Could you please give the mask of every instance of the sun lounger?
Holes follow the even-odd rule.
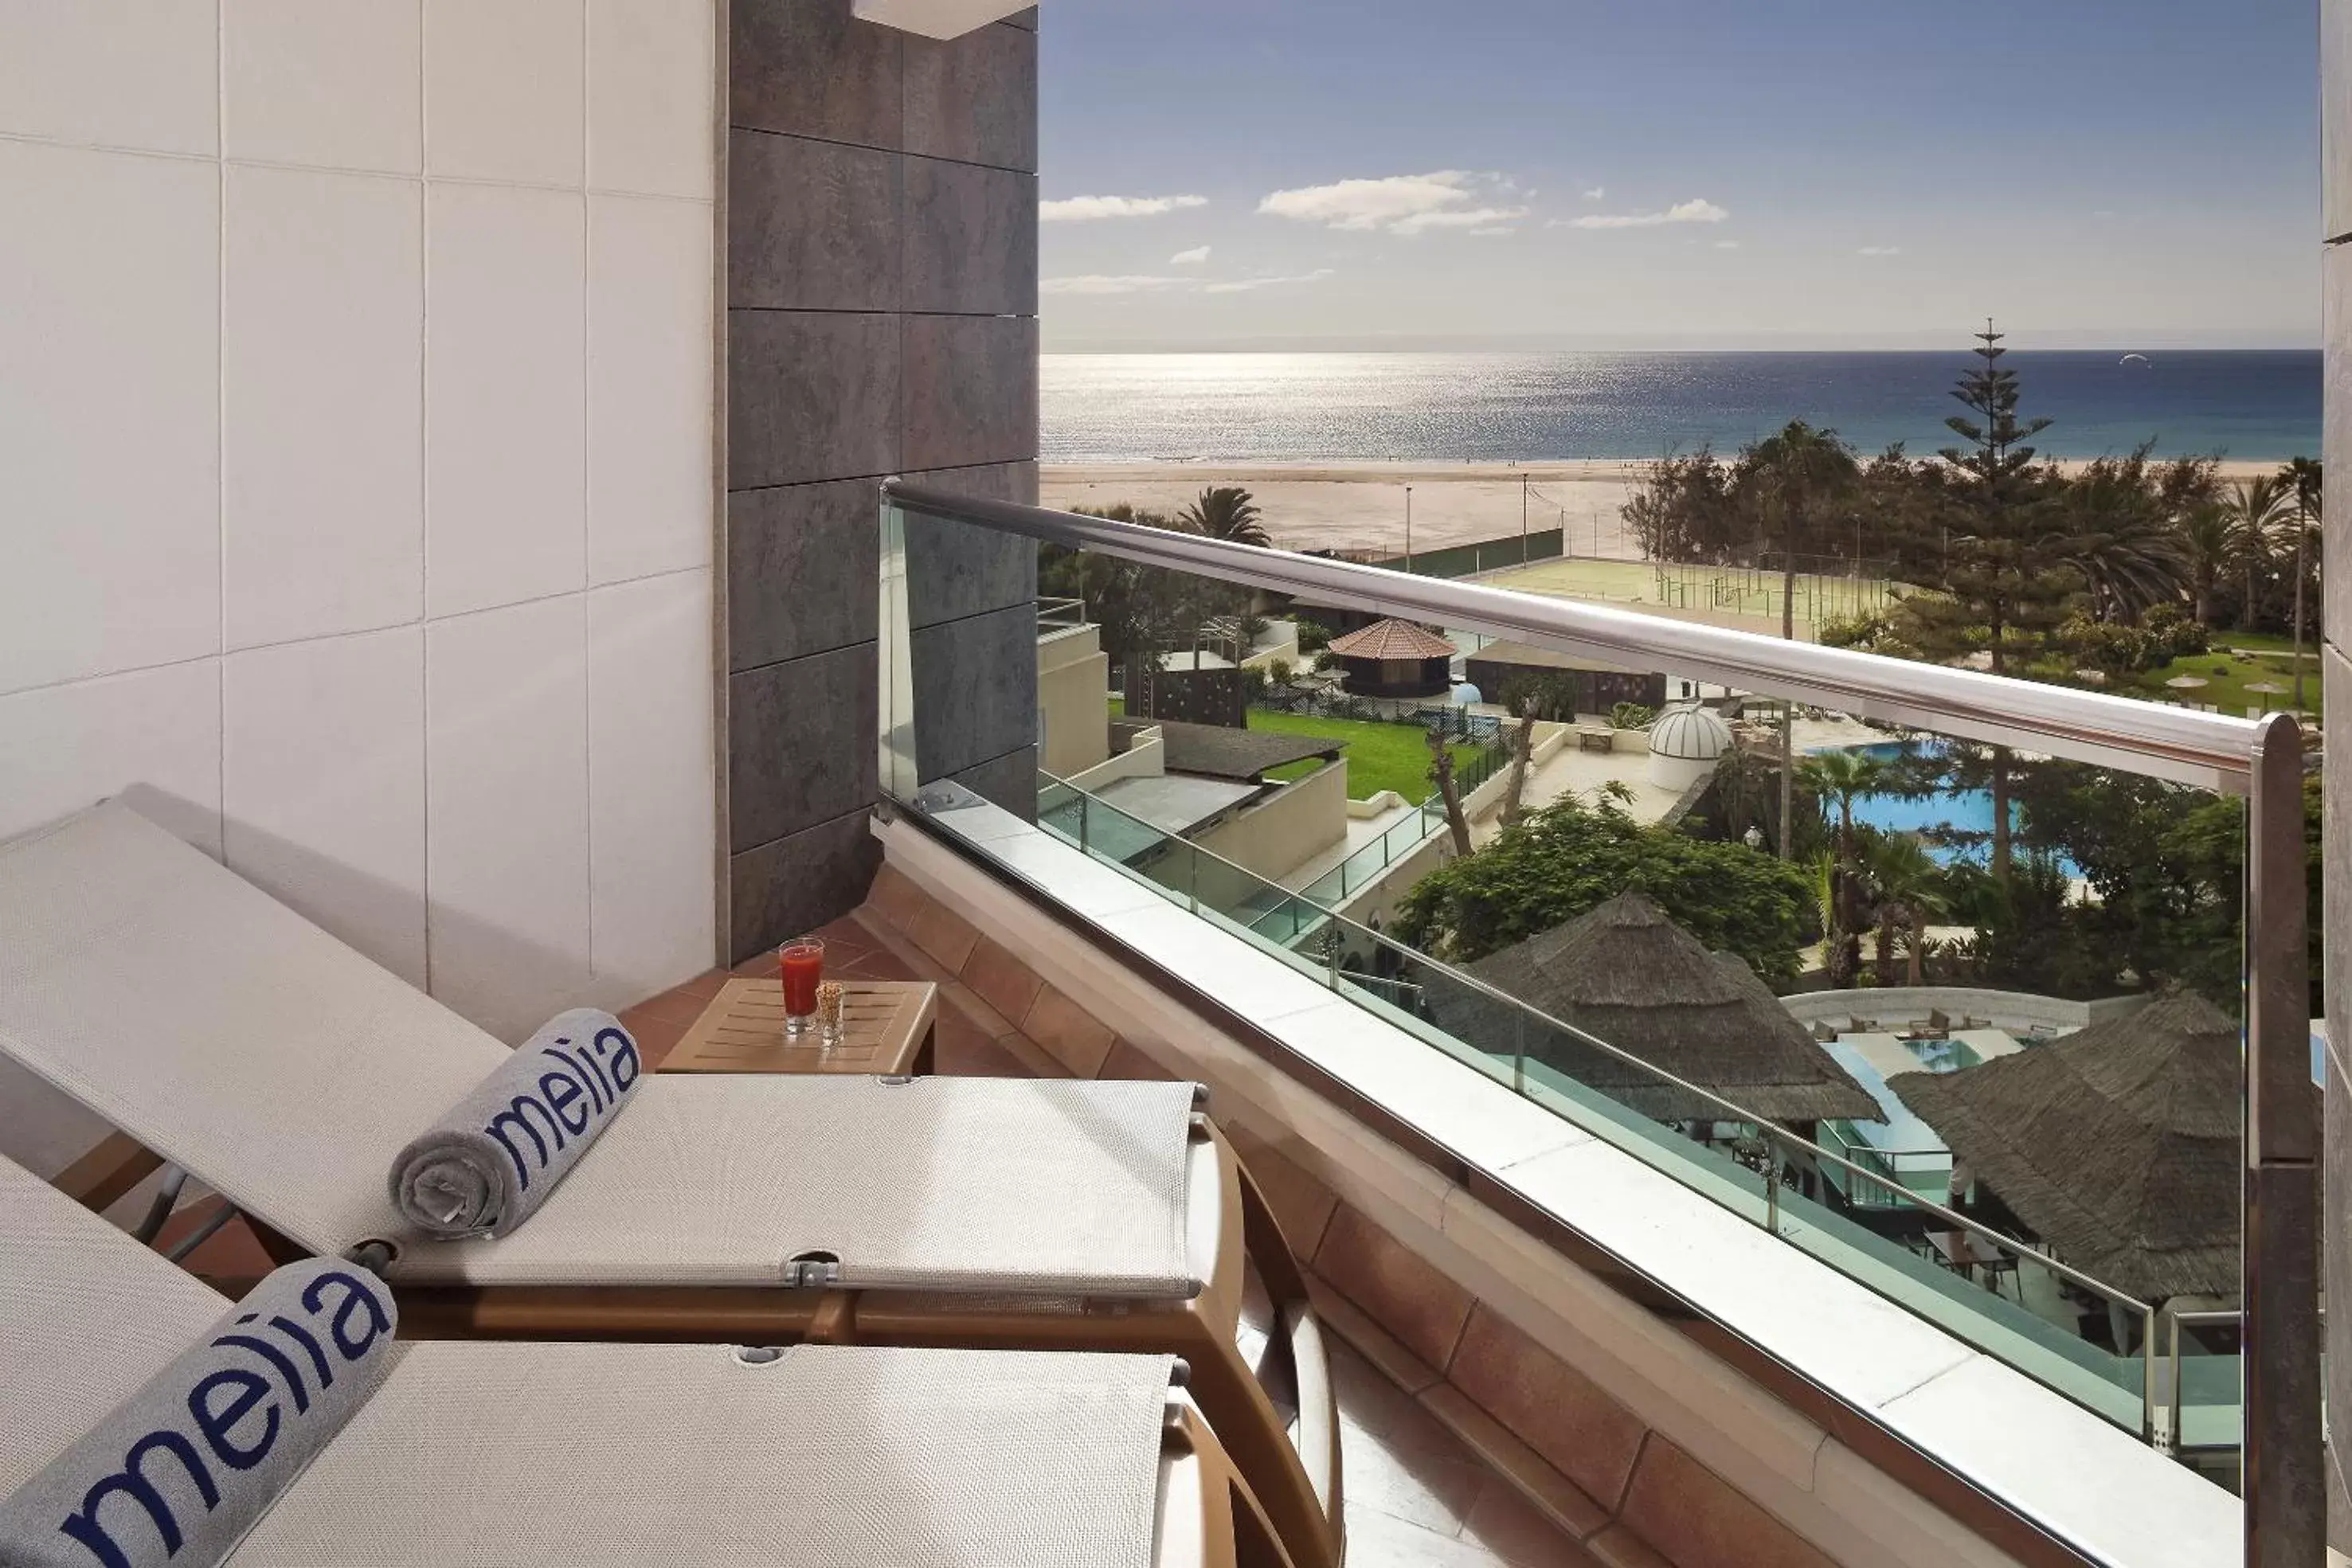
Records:
[[[87,1547],[9,1497],[93,1431],[85,1474],[52,1471],[45,1491],[69,1494],[58,1516],[141,1563],[163,1553],[166,1523],[194,1552],[203,1529],[233,1540],[232,1568],[635,1567],[640,1564],[751,1561],[793,1568],[1223,1568],[1288,1562],[1214,1439],[1169,1385],[1170,1357],[814,1346],[747,1354],[725,1346],[441,1343],[372,1348],[389,1365],[342,1426],[310,1437],[296,1425],[327,1394],[299,1352],[272,1367],[213,1336],[231,1302],[11,1164],[0,1160],[0,1514],[29,1518],[68,1563]],[[202,1345],[272,1402],[205,1431],[181,1409],[169,1439],[120,1470],[107,1418],[191,1348]],[[252,1450],[283,1444],[291,1485],[257,1489]],[[131,1411],[169,1415],[184,1390],[165,1377]],[[119,1473],[154,1487],[113,1486],[88,1504],[87,1478]],[[193,1490],[197,1466],[223,1505],[217,1515]],[[0,1562],[33,1547],[30,1537],[0,1540]],[[313,1397],[298,1406],[281,1383],[299,1378]]]
[[[809,1340],[890,1345],[1160,1353],[1186,1360],[1192,1394],[1303,1567],[1339,1560],[1340,1501],[1336,1406],[1303,1275],[1230,1145],[1189,1107],[1187,1085],[654,1074],[527,1225],[499,1239],[437,1242],[404,1231],[385,1189],[393,1155],[508,1056],[504,1046],[127,808],[110,802],[0,847],[0,1048],[143,1146],[225,1194],[280,1257],[370,1254],[400,1294],[404,1334],[419,1337],[562,1338],[777,1344]],[[1296,1396],[1296,1427],[1238,1347],[1246,1253],[1274,1304],[1268,1378]]]

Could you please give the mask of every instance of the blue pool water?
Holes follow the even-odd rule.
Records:
[[[1966,857],[1982,858],[1982,849],[1938,841],[1945,831],[1980,835],[1990,833],[1993,824],[1993,803],[1989,790],[1962,790],[1919,800],[1886,794],[1857,798],[1853,810],[1856,821],[1884,831],[1917,833],[1924,838],[1930,853],[1943,864]],[[1904,755],[1904,744],[1892,742],[1849,748],[1892,762]],[[2067,857],[2060,856],[2058,865],[2067,877],[2078,877],[2081,872]],[[2012,827],[2021,822],[2021,813],[2012,801]]]

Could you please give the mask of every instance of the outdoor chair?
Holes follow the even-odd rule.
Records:
[[[282,1490],[255,1474],[251,1449],[292,1443],[330,1366],[295,1354],[274,1369],[225,1343],[230,1301],[20,1168],[0,1159],[0,1504],[89,1433],[95,1460],[64,1488],[95,1531],[134,1563],[173,1557],[208,1523],[216,1537],[259,1513],[226,1559],[239,1568],[308,1568],[324,1562],[371,1568],[624,1568],[683,1562],[758,1562],[796,1568],[1279,1568],[1289,1562],[1215,1439],[1170,1385],[1171,1357],[810,1346],[744,1352],[724,1346],[454,1342],[386,1346],[390,1365],[350,1417]],[[246,1419],[194,1427],[186,1416],[201,1397],[163,1374],[184,1353],[206,1343],[276,1397]],[[166,1443],[119,1453],[102,1426],[115,1410],[165,1417]],[[81,1481],[118,1464],[126,1483],[84,1493]],[[0,1561],[35,1542],[0,1538]]]
[[[1091,1351],[1175,1355],[1189,1367],[1188,1390],[1302,1568],[1338,1563],[1342,1551],[1336,1397],[1304,1278],[1261,1194],[1182,1084],[652,1073],[528,1222],[504,1237],[438,1242],[404,1226],[386,1191],[394,1155],[510,1055],[505,1046],[125,806],[109,801],[0,848],[0,1050],[118,1128],[122,1162],[100,1180],[117,1193],[167,1160],[233,1203],[274,1259],[363,1257],[396,1291],[404,1336]],[[1271,1301],[1267,1354],[1254,1369],[1239,1343],[1247,1263]]]

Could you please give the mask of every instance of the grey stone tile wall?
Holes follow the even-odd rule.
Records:
[[[1036,633],[1034,606],[1022,603],[915,630],[911,637],[917,757],[924,779],[954,776],[1036,741]]]
[[[730,47],[728,602],[730,951],[737,958],[836,915],[861,899],[877,862],[866,819],[875,794],[877,481],[898,472],[987,497],[1034,501],[1037,443],[1036,13],[941,43],[855,20],[849,0],[734,0]],[[917,678],[953,712],[924,713],[918,728],[926,779],[961,773],[1015,804],[1034,791],[1035,549],[1024,541],[917,522],[909,534],[910,611],[923,635]]]
[[[2327,756],[2325,810],[2324,933],[2326,1008],[2330,1048],[2324,1135],[2323,1277],[2334,1304],[2326,1325],[2326,1404],[2336,1412],[2352,1410],[2352,1314],[2343,1292],[2352,1282],[2352,1110],[2346,1104],[2352,1080],[2344,1068],[2352,1055],[2352,665],[2344,644],[2352,623],[2352,0],[2323,0],[2320,7],[2325,422],[2322,456],[2331,478],[2324,497],[2323,674]],[[2339,1486],[2352,1476],[2352,1450],[2339,1421],[2329,1460]]]

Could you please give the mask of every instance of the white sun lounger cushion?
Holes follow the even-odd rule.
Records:
[[[0,1050],[311,1250],[328,1254],[385,1225],[384,1179],[396,1152],[511,1054],[502,1044],[128,808],[111,801],[0,847]]]
[[[1201,1287],[1187,1260],[1186,1147],[1192,1101],[1188,1084],[655,1074],[527,1226],[502,1239],[444,1243],[401,1239],[395,1281],[491,1284],[778,1284],[792,1260],[814,1253],[837,1259],[844,1286],[1152,1298],[1190,1297]]]
[[[416,1344],[368,1406],[236,1553],[233,1568],[667,1568],[681,1563],[730,1568],[1149,1568],[1160,1437],[1171,1364],[1169,1357],[811,1346],[787,1351],[767,1364],[747,1364],[729,1347],[434,1343]]]
[[[0,1158],[0,1498],[11,1493],[178,1355],[227,1305],[224,1296],[129,1239],[41,1180]]]
[[[843,1282],[940,1290],[1148,1296],[1190,1295],[1199,1288],[1185,1248],[1189,1084],[927,1079],[894,1087],[871,1079],[654,1074],[526,1227],[499,1240],[433,1245],[408,1234],[388,1201],[385,1176],[401,1147],[510,1058],[507,1048],[128,808],[110,802],[0,848],[0,1049],[308,1249],[330,1255],[378,1237],[404,1244],[396,1278],[512,1283],[772,1285],[803,1253],[837,1254]]]

